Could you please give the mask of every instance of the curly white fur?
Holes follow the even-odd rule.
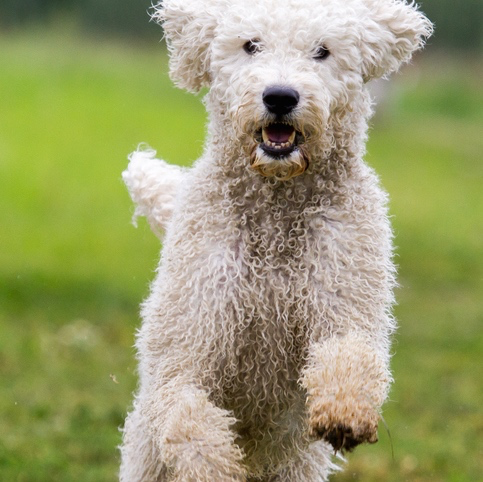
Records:
[[[333,450],[349,450],[361,442],[376,442],[379,410],[387,395],[390,382],[390,337],[396,327],[391,312],[396,275],[392,260],[392,235],[386,208],[387,199],[374,172],[362,160],[371,105],[365,83],[392,72],[408,59],[431,32],[431,25],[414,5],[398,0],[165,0],[156,7],[156,18],[163,24],[170,53],[171,76],[178,85],[192,91],[210,87],[205,100],[210,116],[205,152],[189,171],[155,160],[153,151],[134,153],[124,178],[137,207],[135,214],[147,216],[154,230],[166,229],[161,262],[149,296],[142,309],[143,323],[137,339],[140,383],[133,410],[126,420],[122,450],[121,481],[146,481],[279,481],[308,482],[325,481],[335,466],[331,460]],[[268,112],[262,96],[271,85],[289,88],[300,94],[295,108],[281,119],[297,132],[297,142],[286,156],[267,155],[259,135],[280,117]],[[321,45],[331,53],[327,58],[316,58]],[[245,47],[249,41],[257,45],[253,51]]]
[[[154,232],[161,238],[163,230],[166,230],[174,209],[177,190],[183,179],[184,169],[175,165],[170,165],[161,160],[155,159],[156,152],[150,149],[134,151],[129,158],[130,162],[127,170],[123,172],[122,177],[136,206],[133,218],[134,224],[138,216],[145,216]]]

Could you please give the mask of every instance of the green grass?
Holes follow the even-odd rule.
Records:
[[[200,100],[172,88],[166,73],[166,59],[160,46],[89,40],[78,35],[35,31],[0,36],[0,348],[0,481],[112,481],[117,479],[119,432],[136,384],[133,343],[139,303],[146,294],[159,252],[159,244],[144,222],[136,231],[130,224],[132,205],[120,178],[128,154],[142,141],[154,146],[163,158],[187,165],[201,153],[205,115]],[[381,426],[380,443],[351,453],[346,472],[333,479],[339,481],[476,481],[482,474],[483,390],[481,371],[483,304],[483,193],[483,135],[482,63],[428,59],[417,68],[410,68],[394,82],[393,95],[374,122],[367,159],[376,168],[391,195],[400,270],[397,315],[400,322],[393,363],[396,381],[384,414],[391,436]]]

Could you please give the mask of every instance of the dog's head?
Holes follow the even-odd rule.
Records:
[[[249,156],[252,167],[265,176],[287,179],[303,173],[309,164],[317,146],[330,143],[329,135],[331,119],[359,109],[366,116],[367,108],[358,107],[358,98],[369,80],[389,74],[411,58],[412,53],[423,45],[432,30],[431,23],[417,10],[415,4],[401,0],[254,0],[164,0],[155,9],[155,18],[163,25],[170,56],[170,76],[179,87],[195,92],[205,86],[210,88],[211,105],[218,104],[218,110],[230,119],[234,134]]]

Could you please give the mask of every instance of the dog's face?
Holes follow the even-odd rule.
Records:
[[[195,92],[203,86],[211,87],[210,98],[216,101],[233,126],[235,135],[247,153],[252,167],[265,176],[287,179],[303,173],[307,168],[316,147],[333,142],[327,133],[332,118],[357,110],[364,84],[372,78],[379,77],[397,69],[402,62],[409,60],[413,51],[420,47],[431,31],[431,23],[412,6],[398,0],[267,0],[165,0],[157,7],[156,16],[163,24],[170,52],[170,74],[179,86]]]

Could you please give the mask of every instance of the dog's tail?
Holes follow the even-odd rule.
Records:
[[[139,216],[145,216],[154,232],[160,239],[171,217],[174,209],[178,188],[187,170],[179,166],[169,164],[162,160],[156,159],[156,150],[140,147],[128,157],[130,161],[126,170],[122,173],[122,177],[135,204],[135,209],[132,222],[136,225],[136,221]]]

